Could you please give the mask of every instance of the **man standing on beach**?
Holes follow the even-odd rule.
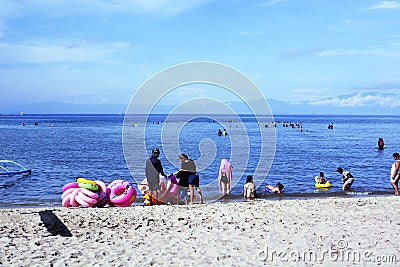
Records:
[[[391,184],[393,187],[395,191],[395,195],[398,196],[399,196],[398,184],[400,179],[399,166],[400,168],[400,156],[397,152],[393,154],[394,161],[391,168]]]
[[[160,175],[165,176],[161,162],[158,158],[160,154],[160,152],[158,148],[154,148],[152,151],[152,155],[146,162],[146,176],[150,193],[150,205],[152,205],[153,192],[154,190],[156,194],[155,198],[157,203],[158,199],[158,191],[160,188]]]
[[[343,185],[342,189],[343,191],[346,190],[350,189],[350,188],[354,181],[354,178],[350,172],[343,170],[343,168],[339,167],[336,171],[342,175],[342,179]]]

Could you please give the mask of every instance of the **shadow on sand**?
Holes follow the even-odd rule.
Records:
[[[72,235],[68,228],[64,225],[64,223],[60,221],[58,217],[54,214],[52,210],[46,210],[44,211],[40,211],[39,213],[41,220],[44,224],[44,225],[47,229],[51,235],[55,236],[58,235],[66,237],[72,237]]]

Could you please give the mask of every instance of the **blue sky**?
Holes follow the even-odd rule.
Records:
[[[256,83],[267,99],[282,101],[289,105],[307,105],[318,110],[325,106],[341,108],[384,108],[387,114],[399,112],[400,102],[400,1],[360,0],[343,1],[316,0],[268,0],[250,1],[172,0],[93,1],[29,0],[12,1],[2,0],[0,4],[0,84],[1,92],[0,104],[17,104],[53,102],[84,104],[128,104],[133,94],[149,77],[170,66],[190,61],[210,61],[228,65],[244,73]],[[172,106],[189,96],[211,96],[237,101],[216,88],[197,86],[182,88],[160,102]]]

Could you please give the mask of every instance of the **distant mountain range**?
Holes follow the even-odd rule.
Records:
[[[365,92],[339,96],[335,98],[328,98],[312,102],[304,102],[297,104],[272,99],[268,99],[269,106],[273,114],[328,114],[381,115],[400,115],[400,99],[398,95],[394,94],[385,94],[377,92]],[[127,108],[127,104],[80,104],[53,102],[47,102],[45,103],[11,104],[0,104],[0,114],[19,114],[23,112],[25,114],[116,114],[125,113]],[[248,101],[248,107],[241,102],[233,102],[227,103],[237,114],[246,114],[251,113],[249,107],[253,107],[259,105],[263,105],[263,101],[259,100]],[[187,113],[204,113],[204,109],[213,113],[221,113],[217,107],[195,106],[195,103]],[[165,114],[170,113],[174,106],[168,105],[157,105],[151,113],[156,113]]]

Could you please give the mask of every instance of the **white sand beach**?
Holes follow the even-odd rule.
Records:
[[[349,265],[388,266],[398,265],[400,260],[400,197],[388,196],[387,197],[335,198],[296,200],[258,200],[246,202],[217,203],[189,206],[134,206],[126,208],[36,208],[0,209],[0,266],[178,266],[262,266],[266,265],[297,266],[345,266]]]

